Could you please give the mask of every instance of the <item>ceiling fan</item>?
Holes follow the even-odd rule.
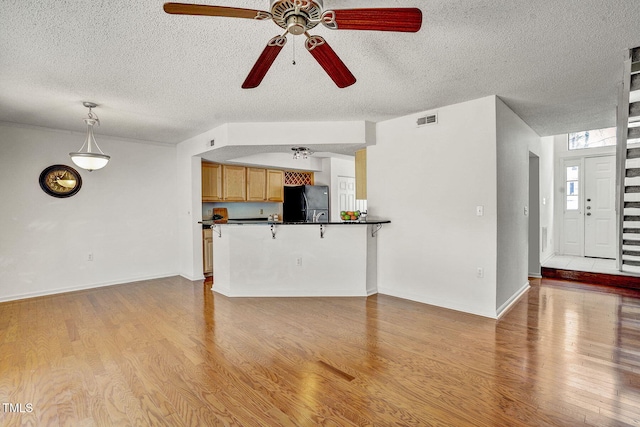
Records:
[[[354,84],[357,80],[323,37],[307,33],[320,23],[332,30],[361,30],[407,32],[418,32],[422,24],[422,11],[416,8],[372,8],[323,10],[323,0],[270,0],[270,11],[266,11],[231,7],[178,3],[164,3],[164,11],[170,14],[230,17],[258,20],[271,20],[285,30],[284,34],[276,36],[270,40],[242,85],[242,89],[257,88],[287,41],[287,34],[306,36],[305,47],[340,89]]]

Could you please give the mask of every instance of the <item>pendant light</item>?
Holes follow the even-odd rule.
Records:
[[[83,102],[83,105],[89,109],[88,118],[83,119],[87,125],[87,132],[85,142],[78,152],[73,152],[69,153],[72,160],[78,167],[91,171],[103,168],[108,163],[110,156],[104,154],[97,144],[94,137],[93,130],[93,126],[97,124],[100,125],[99,118],[92,111],[92,109],[97,107],[97,104],[90,102]]]

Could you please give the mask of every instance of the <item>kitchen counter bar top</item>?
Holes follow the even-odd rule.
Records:
[[[325,222],[288,222],[261,220],[253,220],[255,219],[245,220],[240,219],[236,220],[229,220],[225,223],[218,223],[205,220],[197,222],[204,226],[221,225],[317,225],[368,225],[387,224],[391,222],[390,220],[378,220],[356,221]]]

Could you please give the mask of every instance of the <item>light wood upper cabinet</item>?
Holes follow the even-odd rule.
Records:
[[[270,170],[270,169],[266,171],[267,181],[266,187],[267,189],[267,201],[272,202],[284,202],[284,171],[280,170]]]
[[[246,168],[242,166],[226,165],[222,165],[223,177],[222,181],[223,193],[223,200],[228,201],[246,201]]]
[[[233,202],[238,201],[261,202],[284,202],[284,171],[260,168],[202,162],[202,202]]]
[[[362,149],[355,152],[355,167],[356,195],[356,199],[361,200],[367,200],[367,186],[366,153],[366,149]]]
[[[222,165],[202,162],[202,202],[215,202],[222,201],[223,194],[222,193]]]
[[[247,201],[265,201],[267,197],[267,187],[266,183],[267,179],[267,169],[247,167],[246,169],[247,183]]]

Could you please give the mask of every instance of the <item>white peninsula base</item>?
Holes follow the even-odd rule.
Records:
[[[377,239],[375,235],[379,224],[323,224],[281,224],[272,226],[265,224],[223,224],[215,226],[213,234],[214,291],[229,297],[259,297],[356,296],[366,296],[377,293]]]

